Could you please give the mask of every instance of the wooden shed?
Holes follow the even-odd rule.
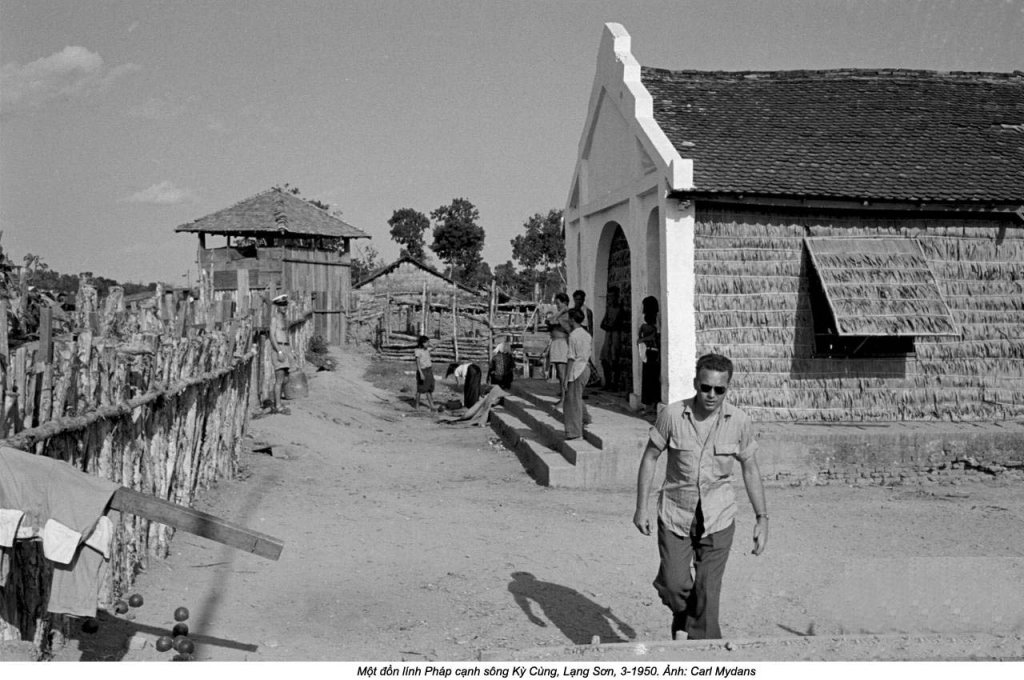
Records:
[[[201,276],[207,277],[217,299],[247,300],[250,292],[272,290],[290,293],[308,292],[314,295],[314,333],[335,346],[345,341],[351,281],[350,240],[369,237],[366,233],[293,194],[275,188],[244,200],[235,205],[177,227],[175,231],[199,234],[198,260]],[[211,243],[211,237],[222,237],[217,244]]]
[[[993,420],[1024,417],[1024,73],[944,73],[927,71],[847,69],[822,71],[754,72],[677,71],[641,66],[632,55],[629,34],[618,24],[607,24],[566,211],[567,268],[571,286],[589,291],[599,317],[607,285],[627,283],[633,329],[638,327],[641,299],[650,294],[661,299],[662,401],[671,402],[692,395],[695,357],[713,351],[733,358],[737,372],[730,398],[760,420],[865,421],[910,420]],[[632,338],[633,396],[640,392],[636,337]]]
[[[490,293],[461,284],[416,258],[404,256],[370,274],[354,285],[353,335],[372,342],[381,350],[393,349],[404,356],[417,335],[427,335],[439,343],[438,352],[447,357],[449,352],[460,357],[486,358],[490,339],[489,315]]]

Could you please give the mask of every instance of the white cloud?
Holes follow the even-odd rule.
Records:
[[[133,194],[120,200],[119,202],[161,205],[170,205],[195,202],[198,198],[189,190],[176,187],[171,181],[165,180]]]
[[[143,103],[131,106],[128,110],[128,116],[148,120],[171,120],[179,116],[184,113],[186,109],[185,105],[165,99],[156,97],[152,97]]]
[[[6,112],[22,108],[34,108],[56,99],[86,96],[106,89],[117,80],[140,69],[137,65],[128,63],[108,68],[100,55],[80,46],[67,46],[61,51],[23,65],[14,62],[3,65],[0,69],[0,107]]]

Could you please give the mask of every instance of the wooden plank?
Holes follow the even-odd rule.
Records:
[[[10,365],[8,335],[8,323],[7,312],[9,302],[4,297],[0,301],[0,436],[7,436],[7,415],[8,369]]]
[[[249,271],[246,267],[238,270],[237,279],[237,291],[236,296],[237,308],[240,314],[244,313],[243,310],[249,310],[250,306],[249,294],[250,284]]]
[[[40,310],[39,341],[40,354],[39,359],[42,363],[47,363],[51,362],[53,357],[52,350],[52,326],[53,310],[49,305],[45,305]]]
[[[9,304],[8,299],[4,298],[0,300],[0,356],[6,361],[9,357],[9,339],[8,316],[8,308]]]
[[[115,492],[110,507],[126,512],[184,531],[273,560],[278,560],[283,549],[283,541],[230,522],[214,515],[169,502],[122,486]]]

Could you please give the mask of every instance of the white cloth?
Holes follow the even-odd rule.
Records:
[[[567,379],[569,382],[579,379],[587,368],[593,350],[592,339],[589,333],[581,327],[577,327],[570,335],[568,343],[568,359],[572,361],[571,374]]]
[[[25,513],[20,510],[8,508],[0,508],[0,548],[8,548],[12,547],[16,538],[19,538],[18,533],[20,525]]]
[[[114,523],[105,515],[114,492],[120,487],[116,483],[81,471],[65,462],[0,446],[0,510],[4,511],[1,531],[5,540],[13,533],[15,539],[38,535],[42,540],[44,555],[56,564],[48,608],[50,612],[95,617],[99,586],[103,578],[114,532]],[[9,545],[0,543],[0,550],[9,550]]]

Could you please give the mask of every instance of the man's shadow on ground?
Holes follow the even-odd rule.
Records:
[[[549,624],[534,612],[533,603],[537,604],[541,614],[575,644],[590,644],[597,635],[602,643],[623,642],[635,639],[636,633],[633,628],[613,614],[610,608],[603,607],[571,588],[554,583],[539,580],[530,572],[514,572],[508,589],[531,622],[540,627],[545,627]]]

